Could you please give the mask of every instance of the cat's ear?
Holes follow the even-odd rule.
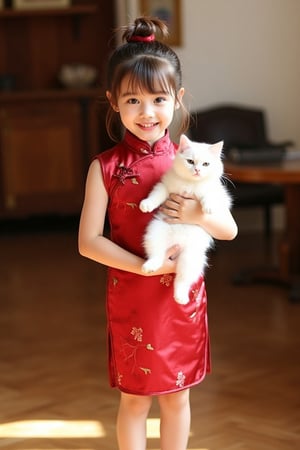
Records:
[[[180,137],[179,144],[179,151],[181,152],[183,151],[190,146],[191,142],[186,135],[182,134]]]
[[[220,141],[216,143],[212,145],[211,145],[210,149],[216,156],[221,157],[222,152],[224,143],[224,141]]]

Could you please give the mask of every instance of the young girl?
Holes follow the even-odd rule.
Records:
[[[110,106],[107,123],[108,131],[112,130],[113,116],[118,115],[125,129],[124,139],[108,151],[99,154],[91,164],[87,178],[86,189],[79,230],[79,251],[83,255],[109,267],[107,287],[107,305],[110,383],[114,387],[118,387],[121,393],[117,424],[119,450],[146,450],[146,422],[153,396],[157,396],[161,414],[161,450],[186,450],[190,426],[189,388],[201,382],[210,368],[209,341],[207,318],[207,302],[204,281],[202,277],[191,287],[189,304],[181,305],[174,301],[172,284],[176,267],[176,255],[181,250],[175,246],[166,253],[164,266],[160,270],[146,276],[142,271],[142,265],[145,261],[142,240],[145,228],[152,215],[140,211],[138,205],[172,163],[177,146],[170,139],[168,129],[176,110],[182,109],[183,132],[188,124],[188,115],[182,103],[184,89],[181,84],[181,67],[177,56],[172,49],[154,38],[159,31],[165,37],[168,29],[160,20],[147,18],[139,18],[124,30],[123,40],[127,42],[114,51],[108,64],[108,89],[106,93]],[[191,223],[200,225],[215,238],[229,240],[235,237],[237,228],[229,210],[225,207],[221,215],[204,214],[199,203],[194,199],[172,195],[162,207],[170,223]],[[110,223],[110,239],[103,234],[106,212]]]

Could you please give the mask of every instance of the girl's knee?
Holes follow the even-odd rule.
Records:
[[[149,396],[141,396],[122,393],[121,396],[121,407],[125,408],[131,416],[132,415],[147,415],[150,409],[152,402],[152,398]]]
[[[158,400],[161,408],[164,409],[169,408],[174,410],[180,410],[184,408],[189,405],[189,389],[186,389],[175,393],[167,394],[159,396]]]

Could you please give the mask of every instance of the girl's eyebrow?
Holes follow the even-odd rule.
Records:
[[[125,92],[121,94],[121,97],[131,96],[135,96],[139,94],[131,92],[130,92]]]
[[[136,92],[125,92],[121,94],[121,97],[134,96],[145,95],[145,94]],[[161,95],[168,95],[169,93],[170,92],[163,91],[159,91],[157,92],[147,92],[146,91],[146,95],[149,94],[154,96]]]

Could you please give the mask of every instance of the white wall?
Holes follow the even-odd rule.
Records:
[[[201,108],[215,103],[226,102],[236,102],[261,107],[266,110],[270,138],[274,140],[293,139],[300,150],[300,58],[299,53],[300,31],[300,0],[183,0],[183,9],[182,13],[184,36],[183,47],[176,50],[182,61],[185,77],[185,84],[190,94],[190,103],[192,108]]]

